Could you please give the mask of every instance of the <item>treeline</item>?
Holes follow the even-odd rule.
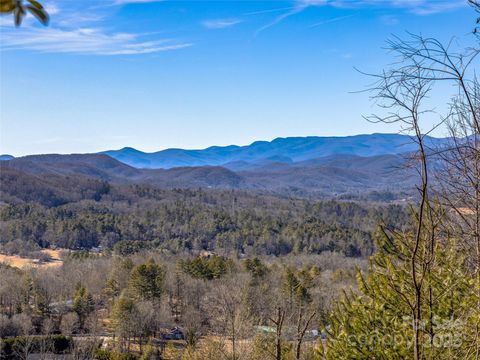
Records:
[[[87,249],[100,246],[106,249],[116,248],[123,255],[147,248],[161,248],[174,253],[186,251],[212,250],[224,254],[264,254],[283,255],[291,253],[320,253],[326,251],[340,252],[351,257],[367,256],[373,254],[372,234],[378,224],[400,227],[408,223],[408,214],[404,207],[396,205],[377,206],[347,202],[326,201],[322,202],[294,199],[286,199],[250,194],[245,192],[213,190],[162,190],[144,186],[133,186],[117,187],[104,185],[109,189],[96,199],[74,201],[58,206],[48,206],[32,201],[5,204],[0,209],[0,244],[5,248],[16,248],[8,244],[19,240],[36,244],[40,247],[58,247],[70,249]]]

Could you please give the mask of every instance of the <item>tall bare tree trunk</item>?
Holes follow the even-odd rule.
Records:
[[[285,310],[278,306],[277,311],[277,315],[275,319],[270,319],[272,322],[276,327],[276,341],[275,356],[276,360],[282,360],[282,329],[285,317]]]

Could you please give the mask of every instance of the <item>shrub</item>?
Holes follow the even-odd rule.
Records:
[[[46,336],[21,336],[12,338],[4,339],[3,344],[0,355],[0,359],[15,359],[15,354],[20,347],[25,346],[24,344],[28,343],[31,350],[31,352],[37,352],[42,349],[42,345],[45,341],[49,341],[51,345],[51,352],[58,354],[63,353],[70,349],[72,342],[72,338],[61,335],[50,335]]]
[[[100,360],[138,360],[137,356],[133,355],[134,354],[123,353],[113,352],[108,350],[102,349],[97,349],[95,352],[95,359]]]

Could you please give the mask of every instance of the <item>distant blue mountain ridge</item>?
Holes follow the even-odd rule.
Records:
[[[14,156],[6,154],[2,154],[1,156],[0,154],[0,161],[6,161],[14,159]]]
[[[316,137],[318,136],[277,138],[272,141],[258,141],[246,146],[214,146],[200,150],[170,149],[149,153],[143,152],[130,147],[126,147],[119,150],[112,150],[100,152],[124,163],[137,168],[162,169],[167,169],[179,167],[206,166],[222,166],[234,169],[245,168],[253,164],[282,163],[289,164],[338,155],[351,155],[365,157],[402,154],[417,151],[417,145],[409,136],[397,134],[372,134],[338,137]],[[438,138],[426,136],[425,141],[428,146],[434,148],[445,145],[449,142],[449,138]]]

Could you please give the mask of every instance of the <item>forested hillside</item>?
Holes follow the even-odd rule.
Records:
[[[58,247],[72,249],[88,249],[101,246],[107,249],[119,248],[130,242],[140,248],[160,248],[173,252],[211,250],[224,254],[236,255],[245,254],[283,255],[291,253],[320,253],[326,251],[337,251],[349,256],[367,256],[373,253],[372,234],[378,224],[404,226],[407,222],[407,210],[399,205],[380,205],[330,201],[310,201],[302,199],[261,196],[242,191],[203,189],[161,189],[144,185],[115,185],[89,178],[57,176],[40,178],[10,170],[2,172],[2,198],[3,204],[0,208],[0,241],[3,246],[17,240],[33,242],[41,247]]]
[[[65,179],[72,179],[73,184],[92,180],[114,184],[142,184],[166,189],[173,188],[193,189],[200,188],[249,190],[261,194],[288,197],[300,197],[314,199],[350,198],[360,200],[375,200],[386,201],[412,199],[416,192],[412,190],[415,172],[408,166],[408,154],[364,157],[349,155],[338,155],[312,159],[291,164],[273,160],[251,164],[242,162],[236,162],[218,166],[179,167],[168,169],[140,169],[132,167],[105,155],[88,154],[57,155],[56,154],[27,156],[6,161],[0,161],[0,175],[4,193],[22,198],[29,195],[13,190],[19,186],[15,182],[27,184],[34,180],[32,176],[40,178],[39,189],[46,190],[53,179],[62,187]],[[52,196],[62,202],[68,194],[61,194],[51,189]],[[47,202],[55,201],[46,196]]]

